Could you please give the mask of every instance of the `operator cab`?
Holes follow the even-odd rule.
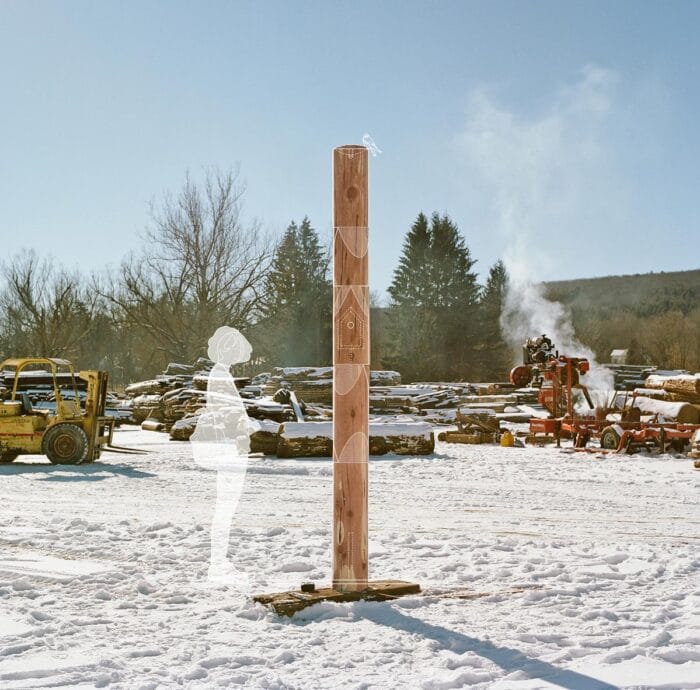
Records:
[[[74,418],[80,416],[81,410],[73,366],[66,360],[55,358],[27,358],[25,359],[9,359],[2,363],[0,373],[2,386],[5,391],[2,405],[5,417],[25,414],[46,417],[50,412],[46,409],[37,408],[35,404],[54,399],[56,413],[63,417]]]

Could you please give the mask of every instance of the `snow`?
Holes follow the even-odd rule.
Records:
[[[550,688],[700,688],[700,569],[698,488],[700,476],[687,458],[643,455],[601,457],[552,448],[517,449],[437,443],[435,455],[419,458],[388,456],[370,460],[370,577],[419,581],[424,593],[384,603],[322,603],[285,620],[230,588],[206,586],[215,475],[195,465],[189,444],[168,442],[165,434],[126,429],[115,434],[115,444],[148,449],[149,455],[105,454],[101,462],[89,466],[53,467],[39,458],[0,467],[0,688],[135,688],[463,688],[511,690]],[[233,524],[230,557],[250,577],[251,593],[281,591],[308,581],[327,584],[330,570],[331,461],[326,459],[286,460],[251,457],[245,488]]]

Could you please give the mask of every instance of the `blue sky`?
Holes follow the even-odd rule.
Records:
[[[405,231],[420,210],[446,212],[460,225],[481,273],[501,255],[536,278],[551,279],[698,268],[700,116],[699,3],[605,2],[359,2],[41,2],[5,0],[0,4],[0,114],[0,228],[4,257],[29,246],[66,264],[90,269],[118,261],[137,244],[149,218],[148,202],[180,187],[187,169],[196,177],[205,166],[239,167],[246,182],[245,212],[276,234],[307,213],[324,238],[330,233],[330,153],[334,146],[358,142],[369,132],[384,153],[371,160],[371,282],[380,291],[388,286]]]

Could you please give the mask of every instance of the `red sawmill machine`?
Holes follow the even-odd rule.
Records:
[[[623,452],[632,453],[642,448],[657,448],[664,452],[670,449],[682,451],[700,425],[666,421],[661,415],[651,415],[642,420],[640,410],[634,406],[634,393],[629,404],[620,409],[615,403],[615,394],[606,406],[595,406],[587,388],[580,380],[590,371],[590,363],[586,357],[561,355],[546,334],[526,340],[523,346],[523,364],[513,368],[510,373],[510,382],[519,388],[528,386],[539,389],[538,402],[551,416],[547,418],[533,417],[530,421],[530,436],[536,443],[537,439],[554,439],[559,446],[561,438],[573,439],[575,449],[602,452]],[[599,448],[587,448],[588,444],[593,438],[599,441]]]

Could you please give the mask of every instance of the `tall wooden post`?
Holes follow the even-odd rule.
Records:
[[[333,310],[333,362],[334,366],[333,393],[333,522],[332,587],[317,589],[313,583],[302,584],[301,590],[257,595],[253,600],[271,607],[280,615],[289,615],[321,601],[391,600],[421,591],[418,584],[396,580],[368,581],[368,501],[370,320],[368,274],[368,151],[364,146],[343,146],[333,150],[334,285]]]
[[[368,273],[368,151],[364,146],[349,145],[333,149],[334,278],[333,323],[333,349],[334,379],[333,428],[333,588],[338,591],[351,592],[362,591],[368,587],[368,499],[370,323]]]

